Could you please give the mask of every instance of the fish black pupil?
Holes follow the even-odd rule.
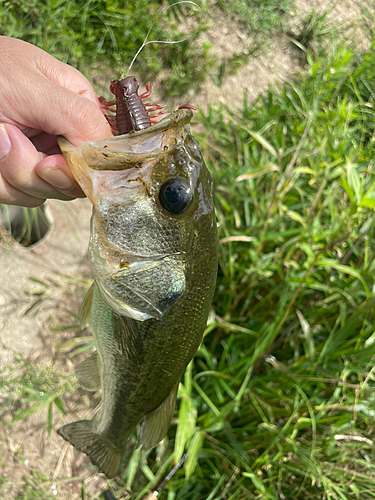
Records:
[[[190,187],[188,183],[185,179],[181,178],[175,178],[168,181],[160,187],[159,196],[160,203],[165,210],[170,213],[174,214],[178,214],[183,212],[187,207],[191,200],[191,192]]]

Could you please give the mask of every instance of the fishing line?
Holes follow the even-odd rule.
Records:
[[[161,490],[165,485],[172,477],[176,472],[183,464],[187,458],[188,456],[188,454],[184,454],[180,461],[178,463],[170,472],[165,478],[164,480],[159,486],[156,491],[158,494]],[[156,496],[155,493],[154,496]]]
[[[131,69],[134,62],[141,51],[145,46],[152,43],[167,44],[174,44],[181,43],[189,38],[189,36],[185,38],[175,41],[152,40],[148,40],[151,31],[156,21],[154,21],[149,30],[141,46],[136,53],[128,69],[120,78],[125,78],[129,73]],[[167,12],[171,8],[177,5],[184,4],[190,4],[196,7],[200,10],[202,9],[194,2],[190,0],[181,0],[170,5],[166,10]]]
[[[172,469],[159,486],[154,492],[148,494],[144,499],[145,500],[151,500],[157,497],[160,492],[164,487],[166,484],[183,464],[189,455],[187,453],[182,456],[182,457],[176,466]],[[109,489],[108,489],[101,494],[104,500],[116,500],[112,493]]]

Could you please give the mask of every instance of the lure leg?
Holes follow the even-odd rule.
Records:
[[[139,96],[142,99],[144,99],[150,96],[151,92],[151,82],[148,82],[145,84],[146,90],[147,91]]]
[[[110,108],[116,104],[116,101],[108,101],[102,96],[98,98],[98,99],[102,107],[107,110],[113,111],[115,111]]]
[[[190,109],[195,111],[198,109],[194,106],[189,104],[186,104],[181,106],[177,109],[179,110],[184,109]]]
[[[153,125],[159,122],[161,118],[158,118],[166,114],[166,112],[162,111],[154,115],[149,115],[151,122]]]

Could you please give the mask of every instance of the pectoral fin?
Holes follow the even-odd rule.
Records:
[[[141,428],[137,444],[137,447],[142,447],[142,450],[147,450],[156,446],[166,435],[172,418],[175,407],[178,388],[179,383],[177,383],[168,396],[157,409],[145,416]]]
[[[144,354],[144,345],[140,334],[138,328],[139,323],[137,323],[124,316],[120,316],[113,312],[112,314],[113,328],[113,336],[121,353],[128,358],[140,363],[142,362]]]
[[[81,387],[89,391],[98,391],[101,387],[100,362],[98,354],[94,353],[93,355],[85,360],[76,367],[75,372]]]
[[[80,309],[80,323],[81,329],[84,329],[88,327],[91,321],[91,312],[93,296],[94,286],[94,282],[89,289],[84,299]]]

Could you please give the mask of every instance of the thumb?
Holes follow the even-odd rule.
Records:
[[[32,120],[34,128],[44,131],[52,135],[62,135],[73,145],[77,147],[86,141],[95,141],[109,137],[112,135],[110,127],[100,108],[100,104],[98,100],[95,101],[82,96],[71,90],[54,83],[48,81],[34,90],[32,110],[29,109],[29,120]]]
[[[75,147],[85,141],[98,140],[111,136],[110,128],[100,108],[99,102],[88,80],[78,71],[68,65],[61,62],[37,47],[17,39],[0,36],[0,58],[2,66],[13,70],[0,72],[0,87],[1,91],[0,108],[0,121],[17,126],[20,130],[31,129],[45,132],[51,136],[64,135]]]

